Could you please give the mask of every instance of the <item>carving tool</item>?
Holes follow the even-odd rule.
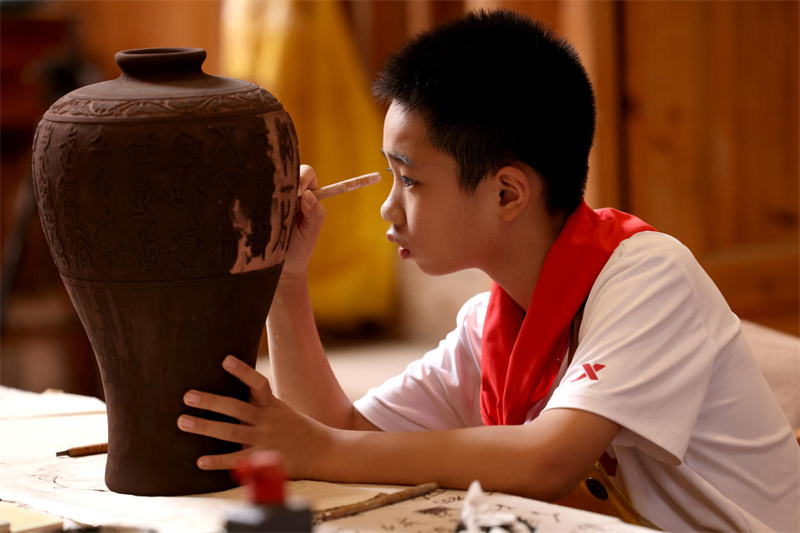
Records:
[[[419,485],[402,490],[391,494],[381,493],[370,499],[365,501],[337,507],[316,513],[314,517],[315,523],[336,519],[381,507],[407,500],[430,493],[438,488],[438,484],[433,482]]]
[[[377,172],[367,174],[349,179],[313,190],[312,192],[319,200],[343,193],[355,190],[381,181],[381,175]]]
[[[70,448],[56,453],[56,456],[61,456],[78,457],[92,455],[96,454],[107,453],[108,447],[108,443],[104,443],[98,444]]]

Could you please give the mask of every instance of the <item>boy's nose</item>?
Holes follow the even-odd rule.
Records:
[[[403,214],[402,210],[395,200],[394,188],[382,205],[380,210],[382,218],[395,226],[400,226],[404,224]]]

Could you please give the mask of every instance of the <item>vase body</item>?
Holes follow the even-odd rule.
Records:
[[[176,495],[218,491],[235,485],[226,471],[204,472],[195,466],[198,456],[235,452],[241,446],[183,432],[177,428],[177,418],[184,413],[230,422],[226,417],[185,407],[181,397],[192,388],[248,401],[248,389],[222,369],[221,362],[230,353],[255,367],[259,341],[280,273],[294,218],[299,172],[297,141],[292,121],[278,100],[262,88],[248,82],[203,74],[200,67],[206,52],[196,49],[147,49],[118,52],[116,59],[124,73],[117,79],[78,89],[54,103],[39,124],[34,141],[32,166],[36,201],[51,253],[97,356],[110,420],[106,484],[112,491],[142,495]]]

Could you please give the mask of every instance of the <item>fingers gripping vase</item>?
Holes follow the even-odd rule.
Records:
[[[101,372],[109,417],[109,444],[105,483],[113,491],[142,495],[178,495],[222,490],[234,485],[226,471],[204,472],[195,466],[198,456],[238,451],[241,446],[179,431],[175,423],[182,412],[222,420],[226,418],[185,407],[181,396],[192,388],[247,400],[250,391],[220,367],[226,354],[236,355],[254,367],[259,340],[281,270],[295,212],[299,170],[296,134],[290,117],[270,93],[249,82],[203,74],[201,67],[207,53],[199,49],[145,49],[120,52],[115,58],[122,71],[120,78],[79,89],[56,101],[39,124],[34,141],[33,178],[38,208],[51,253],[93,346]]]

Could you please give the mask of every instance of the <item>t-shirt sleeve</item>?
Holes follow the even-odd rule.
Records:
[[[587,300],[578,340],[578,346],[572,362],[545,409],[570,408],[589,411],[610,419],[623,426],[612,444],[638,448],[659,460],[678,465],[683,459],[707,389],[713,367],[720,350],[708,330],[716,319],[707,313],[709,300],[714,300],[715,308],[730,311],[719,292],[688,250],[677,241],[663,234],[650,233],[637,235],[625,241],[617,248],[595,283]]]
[[[458,313],[456,329],[451,332],[439,343],[438,347],[428,352],[420,359],[410,363],[403,373],[388,380],[378,387],[370,389],[366,395],[354,403],[356,409],[368,420],[382,430],[394,432],[403,431],[438,430],[482,426],[479,409],[480,385],[480,339],[489,293],[482,293],[469,300]]]

